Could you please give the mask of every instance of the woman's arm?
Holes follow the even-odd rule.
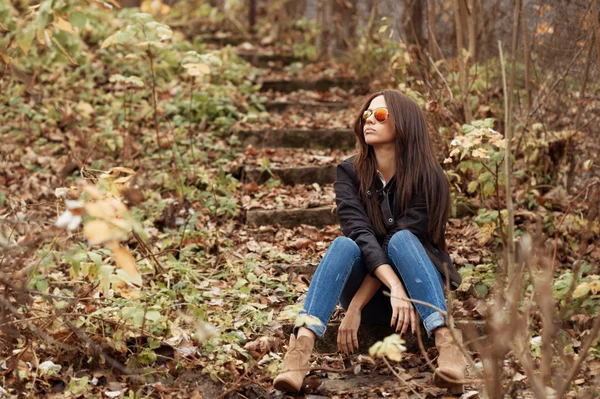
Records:
[[[375,269],[374,272],[379,279],[390,289],[392,312],[391,326],[394,328],[396,332],[400,331],[402,336],[406,331],[411,326],[413,335],[416,329],[416,316],[414,306],[409,301],[403,300],[408,298],[405,288],[397,275],[389,264],[383,264]]]
[[[337,343],[339,350],[347,354],[352,353],[354,350],[359,348],[358,339],[358,330],[360,326],[362,308],[367,304],[377,291],[381,285],[381,281],[367,273],[358,290],[353,297],[346,313],[338,331]]]
[[[370,300],[374,295],[380,287],[382,283],[379,279],[375,278],[368,274],[366,274],[364,280],[352,299],[350,304],[348,310],[355,310],[360,312],[364,307]]]

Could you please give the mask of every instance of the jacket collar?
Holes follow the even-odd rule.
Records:
[[[366,194],[370,197],[372,196],[370,195],[376,195],[384,189],[384,187],[385,187],[377,174],[377,171],[375,171],[373,179],[370,187]],[[396,178],[395,174],[386,184],[389,190],[390,189],[394,183]]]

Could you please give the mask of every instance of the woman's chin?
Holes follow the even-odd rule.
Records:
[[[373,135],[368,135],[365,137],[365,141],[367,145],[375,146],[380,144],[379,140],[376,139],[378,138],[371,136]]]

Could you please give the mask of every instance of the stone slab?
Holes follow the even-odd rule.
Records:
[[[297,129],[284,129],[282,130],[241,130],[236,133],[241,142],[244,146],[252,145],[256,148],[270,148],[275,147],[286,148],[333,148],[350,149],[354,147],[356,139],[354,133],[351,129],[333,129],[319,130]]]
[[[353,88],[357,87],[357,83],[354,79],[336,78],[319,78],[321,79],[309,80],[298,79],[290,80],[264,80],[260,82],[261,86],[260,91],[268,91],[270,90],[280,92],[292,92],[300,90],[315,91],[320,91],[324,92],[328,91],[333,87],[339,87],[345,90],[349,90]]]
[[[307,184],[317,183],[320,185],[330,184],[334,182],[336,178],[336,165],[327,165],[323,166],[306,166],[282,168],[277,167],[271,168],[271,171],[284,185]],[[245,167],[245,176],[244,183],[256,181],[259,185],[265,182],[272,176],[266,171],[262,171],[257,167]]]
[[[298,102],[290,101],[268,101],[265,105],[267,111],[272,112],[283,112],[292,109],[296,110],[313,111],[336,110],[340,110],[348,108],[348,103],[344,102],[319,102],[315,101],[311,102],[307,101]]]
[[[315,208],[299,209],[271,210],[249,210],[246,215],[246,220],[248,224],[257,226],[266,225],[280,225],[286,227],[294,227],[303,224],[318,226],[318,227],[337,224],[338,222],[335,210],[332,213],[332,206],[323,206]]]

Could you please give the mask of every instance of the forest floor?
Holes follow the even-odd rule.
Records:
[[[35,289],[61,297],[73,284],[69,279],[73,272],[63,259],[73,237],[52,226],[60,212],[54,189],[68,185],[66,177],[74,173],[80,160],[94,159],[99,170],[123,165],[136,171],[144,183],[147,240],[150,252],[131,238],[129,246],[140,253],[137,267],[144,267],[145,285],[154,289],[141,297],[143,321],[156,306],[155,319],[123,338],[126,348],[115,345],[117,327],[127,318],[96,307],[103,295],[115,309],[129,299],[127,291],[108,294],[86,280],[81,285],[79,303],[60,317],[80,321],[78,328],[101,332],[93,337],[109,355],[129,366],[143,366],[146,373],[158,379],[137,385],[113,364],[74,354],[72,348],[53,354],[41,343],[11,341],[14,349],[3,366],[0,397],[29,391],[29,397],[122,397],[139,387],[146,396],[217,399],[244,398],[442,398],[447,392],[432,385],[432,371],[412,336],[406,338],[409,350],[391,371],[382,359],[368,356],[368,346],[390,333],[385,327],[361,330],[361,350],[349,357],[336,352],[336,332],[344,312],[338,307],[334,312],[326,336],[319,340],[302,393],[290,396],[273,390],[271,380],[281,366],[293,320],[284,310],[285,306],[303,301],[312,275],[331,242],[342,234],[336,221],[333,185],[336,164],[354,154],[352,122],[364,96],[372,89],[341,63],[318,63],[272,55],[290,50],[244,43],[235,49],[258,68],[257,79],[269,117],[241,120],[232,128],[238,143],[217,132],[197,131],[197,142],[204,140],[203,178],[222,179],[222,172],[231,174],[239,216],[231,219],[211,217],[208,212],[227,205],[226,197],[207,190],[190,199],[163,187],[175,177],[166,172],[177,163],[175,158],[141,155],[150,140],[131,144],[135,155],[130,159],[106,159],[96,146],[86,147],[86,136],[75,129],[42,130],[43,141],[33,134],[26,119],[12,121],[16,132],[3,138],[2,149],[6,170],[0,173],[0,186],[6,186],[5,195],[12,200],[3,214],[44,221],[29,229],[13,229],[20,245],[39,244],[34,260],[43,266],[48,252],[58,268],[42,272],[52,290],[40,282]],[[459,328],[483,329],[491,285],[485,276],[495,270],[503,249],[475,221],[479,207],[493,208],[494,200],[473,197],[450,219],[447,229],[448,250],[456,267],[475,270],[471,284],[462,285],[453,302],[453,315]],[[192,301],[191,296],[202,298],[204,320],[221,334],[208,342],[191,337],[194,324],[177,313],[177,307]],[[506,361],[504,368],[516,397],[532,397],[526,377]],[[594,358],[583,367],[579,381],[599,378],[600,362]],[[592,317],[580,316],[568,328],[574,338],[590,326]],[[531,212],[522,209],[516,211],[517,224],[524,229],[534,224]],[[57,328],[52,337],[64,343],[75,341],[77,332]],[[585,254],[595,273],[600,260],[600,247],[594,246]],[[597,141],[590,140],[581,156],[598,161]],[[35,371],[45,358],[58,368],[50,377]],[[562,265],[574,262],[572,253],[560,247],[558,258]],[[545,198],[565,211],[565,197],[552,193]],[[22,322],[44,317],[42,300],[33,302],[36,312]],[[143,364],[140,359],[152,342],[155,338],[154,359]],[[480,398],[481,386],[466,386],[465,398]],[[426,355],[435,362],[438,350],[425,340]],[[114,327],[87,325],[95,315]],[[186,190],[211,184],[185,181]],[[169,88],[159,88],[159,98],[170,99]],[[203,234],[185,234],[188,223]],[[472,353],[476,366],[483,367],[478,353]],[[228,150],[232,158],[224,163],[220,157]],[[78,342],[77,349],[94,347]],[[149,129],[143,133],[153,139],[154,132]],[[82,157],[73,164],[72,153]],[[29,250],[20,254],[24,258],[33,254]],[[167,252],[176,249],[177,258]]]

